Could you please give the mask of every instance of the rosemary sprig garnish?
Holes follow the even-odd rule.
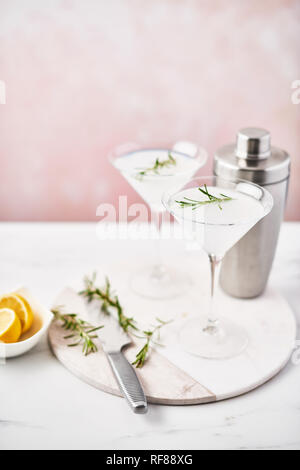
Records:
[[[142,179],[144,175],[154,174],[158,175],[159,174],[159,170],[166,167],[175,166],[177,162],[176,163],[176,159],[172,156],[170,152],[168,154],[168,159],[161,161],[157,158],[153,166],[142,170],[138,172],[136,176],[138,179]]]
[[[104,287],[100,288],[95,285],[96,277],[96,273],[94,273],[90,279],[87,275],[84,279],[84,290],[80,291],[79,294],[86,298],[90,302],[95,299],[100,300],[101,302],[101,311],[106,314],[109,314],[109,308],[113,308],[116,310],[119,324],[126,333],[129,329],[138,330],[135,323],[135,319],[126,316],[120,303],[117,295],[112,292],[110,282],[108,278],[106,278]]]
[[[79,318],[77,314],[73,313],[62,313],[62,312],[59,306],[51,310],[54,315],[55,319],[61,321],[64,329],[68,330],[72,333],[64,337],[64,339],[75,339],[75,342],[67,345],[72,348],[81,344],[83,345],[82,350],[83,354],[86,356],[91,353],[97,352],[99,350],[93,340],[98,337],[92,333],[94,333],[104,327],[102,326],[95,327],[83,320]]]
[[[159,334],[162,327],[166,325],[172,321],[170,321],[166,322],[161,320],[158,318],[156,319],[158,323],[152,330],[146,330],[142,332],[144,336],[142,337],[146,339],[146,341],[144,345],[136,355],[136,359],[132,364],[136,366],[136,368],[142,368],[148,356],[151,343],[152,342],[158,344],[153,340],[153,336],[157,333]]]
[[[201,201],[188,198],[189,197],[184,197],[183,200],[179,201],[174,201],[179,204],[182,208],[187,207],[191,207],[193,211],[194,210],[198,208],[200,206],[213,203],[217,203],[220,210],[222,210],[223,209],[221,205],[222,202],[232,200],[233,198],[221,193],[220,194],[221,197],[217,197],[209,193],[206,185],[205,183],[204,188],[204,189],[200,187],[197,189],[201,192],[206,196],[208,197],[208,200]]]

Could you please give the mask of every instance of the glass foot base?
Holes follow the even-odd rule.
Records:
[[[160,266],[156,266],[151,268],[152,267],[141,269],[132,276],[130,284],[133,291],[140,296],[151,299],[170,299],[182,295],[187,291],[191,284],[190,280],[187,276],[172,269],[170,269]]]
[[[248,344],[248,337],[246,332],[239,326],[226,319],[220,319],[216,327],[207,327],[208,322],[207,317],[198,317],[187,322],[180,334],[180,342],[186,351],[194,355],[209,359],[227,359],[238,355],[244,351]]]

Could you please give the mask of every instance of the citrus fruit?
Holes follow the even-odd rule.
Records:
[[[28,331],[32,324],[33,320],[33,314],[31,309],[28,303],[24,298],[17,294],[8,294],[0,298],[0,309],[5,308],[13,310],[15,312],[21,323],[22,333]]]
[[[0,341],[7,343],[14,343],[18,341],[22,332],[21,323],[19,319],[14,310],[7,308],[0,308]]]

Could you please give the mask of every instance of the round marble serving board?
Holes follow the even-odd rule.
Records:
[[[192,290],[189,295],[175,300],[158,302],[140,299],[128,293],[128,289],[123,289],[122,303],[127,311],[136,317],[145,329],[157,317],[167,320],[172,317],[174,321],[163,330],[161,340],[165,346],[152,351],[149,359],[142,369],[136,369],[149,403],[169,405],[183,405],[200,404],[232,398],[250,391],[265,383],[281,371],[287,363],[295,346],[296,326],[294,316],[286,301],[277,293],[270,289],[261,297],[251,300],[234,299],[222,294],[219,300],[224,315],[244,326],[249,335],[249,344],[247,350],[236,358],[220,361],[197,358],[182,351],[178,342],[178,331],[187,318],[198,313],[199,305],[199,290]],[[59,322],[53,322],[49,330],[49,340],[53,353],[64,366],[83,381],[105,392],[121,396],[115,379],[100,343],[98,352],[87,356],[83,355],[80,347],[69,348],[65,339],[66,331],[61,327]],[[65,311],[76,312],[96,325],[105,323],[104,315],[98,315],[98,319],[92,318],[86,302],[71,288],[66,288],[57,298],[54,305],[65,305]],[[127,357],[132,363],[140,344],[135,344],[124,351]],[[203,290],[201,304],[205,312],[207,301]],[[121,276],[119,281],[118,294],[122,289]],[[118,276],[116,276],[113,285],[118,285]]]

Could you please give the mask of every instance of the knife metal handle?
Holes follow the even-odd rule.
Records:
[[[111,366],[117,380],[120,390],[124,396],[127,400],[130,406],[135,413],[142,414],[147,413],[148,408],[147,405],[147,401],[144,392],[137,376],[134,369],[121,352],[116,352],[107,354]]]

